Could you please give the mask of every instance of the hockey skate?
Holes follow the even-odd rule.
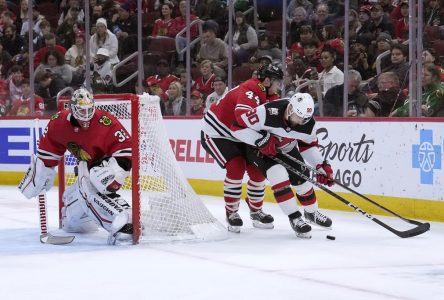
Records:
[[[332,220],[328,217],[320,212],[321,211],[317,210],[313,213],[310,213],[306,211],[304,212],[304,216],[307,221],[312,224],[315,224],[322,227],[327,228],[331,228],[332,224]]]
[[[290,225],[295,232],[297,237],[301,238],[310,239],[311,237],[311,226],[308,224],[303,220],[301,212],[297,211],[289,216]]]
[[[237,212],[226,212],[226,218],[228,225],[228,231],[236,233],[240,233],[240,229],[243,225],[243,222],[240,216]]]
[[[253,227],[257,228],[266,229],[273,229],[274,227],[274,218],[269,214],[264,213],[261,208],[260,210],[254,211],[256,212],[250,211],[250,217],[252,221]]]

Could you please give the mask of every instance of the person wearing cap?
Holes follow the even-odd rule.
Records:
[[[401,17],[396,21],[395,26],[395,38],[399,41],[397,42],[401,43],[405,41],[409,38],[409,2],[406,0],[402,1],[399,3]]]
[[[204,94],[204,98],[205,97],[215,91],[213,86],[214,80],[216,76],[214,72],[214,67],[213,63],[209,60],[205,60],[200,63],[200,70],[201,76],[196,79],[192,87],[193,90],[196,90]]]
[[[109,51],[105,48],[99,48],[96,54],[96,59],[94,65],[94,69],[92,73],[92,88],[94,93],[112,93],[112,68],[111,64],[109,60]]]
[[[93,61],[96,59],[96,53],[99,48],[106,48],[109,52],[109,60],[112,66],[116,65],[120,61],[117,55],[118,51],[118,40],[116,36],[108,29],[108,25],[106,19],[100,17],[96,22],[96,32],[91,36],[89,41],[90,49],[90,55]]]
[[[375,38],[374,26],[371,20],[371,6],[369,5],[362,5],[359,9],[358,15],[358,19],[361,25],[356,34],[356,41],[368,47],[372,42]]]
[[[370,53],[368,62],[371,67],[373,73],[376,74],[376,58],[381,54],[391,49],[391,47],[393,44],[392,38],[388,33],[382,32],[380,33],[379,33],[375,41],[375,44],[370,47],[369,48],[368,52]],[[391,63],[390,57],[391,56],[387,55],[382,57],[381,62],[381,69],[388,67]]]
[[[191,104],[190,115],[193,116],[201,116],[204,114],[205,108],[204,106],[202,94],[199,91],[195,90],[191,92],[191,94],[190,99],[191,97],[190,106]]]
[[[170,65],[166,59],[161,59],[156,63],[156,68],[157,74],[155,75],[149,76],[146,80],[149,88],[164,101],[168,101],[168,96],[167,98],[166,92],[170,86],[171,82],[180,80],[179,78],[170,73]]]
[[[117,13],[112,16],[110,27],[118,39],[119,41],[119,56],[124,57],[137,51],[137,20],[136,15],[131,15],[129,2],[120,5],[118,9],[117,8]]]
[[[389,16],[385,14],[381,5],[377,3],[372,6],[371,11],[371,19],[373,26],[374,24],[374,29],[375,33],[386,32],[392,36],[394,36],[394,27],[392,22]]]
[[[218,76],[217,75],[214,79],[213,86],[214,88],[214,92],[208,95],[205,102],[205,113],[207,112],[210,107],[213,103],[218,101],[223,98],[224,95],[228,92],[228,88],[224,79]]]

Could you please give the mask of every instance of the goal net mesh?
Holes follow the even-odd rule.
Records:
[[[212,216],[199,197],[194,191],[186,179],[176,160],[170,144],[162,117],[158,97],[145,94],[140,96],[127,95],[133,99],[112,99],[95,96],[96,107],[114,114],[132,135],[133,143],[133,158],[138,150],[139,163],[134,165],[134,159],[132,168],[138,168],[138,178],[128,177],[121,189],[121,194],[131,202],[140,201],[140,211],[133,211],[133,219],[140,217],[142,232],[141,241],[157,242],[180,240],[218,240],[226,238],[227,232],[225,228],[216,218]],[[78,161],[69,152],[65,156],[65,186],[73,184],[75,180],[73,169]],[[132,188],[132,179],[137,181],[139,188],[139,192],[134,199],[134,194],[130,192]],[[138,105],[139,116],[132,116],[131,105]],[[137,118],[136,122],[131,118]]]

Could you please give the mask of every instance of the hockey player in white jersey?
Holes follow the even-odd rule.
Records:
[[[265,174],[271,185],[277,202],[285,214],[289,217],[290,223],[298,237],[310,238],[311,226],[306,223],[302,217],[302,213],[298,209],[296,199],[290,185],[296,186],[296,196],[303,206],[305,220],[323,227],[329,228],[332,224],[331,219],[319,211],[315,192],[311,183],[287,171],[284,167],[267,156],[278,156],[281,160],[294,167],[309,177],[309,170],[298,165],[278,152],[285,152],[301,161],[305,161],[316,168],[322,175],[317,176],[317,182],[330,186],[334,183],[332,167],[324,160],[318,148],[318,143],[315,130],[316,123],[313,117],[314,104],[311,96],[306,93],[297,93],[288,100],[279,100],[261,105],[238,118],[238,128],[234,132],[234,136],[238,139],[257,148],[251,148],[248,155],[248,160],[255,165]]]

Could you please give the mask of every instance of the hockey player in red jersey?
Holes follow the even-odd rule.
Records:
[[[45,190],[49,190],[53,184],[55,172],[54,168],[67,149],[78,161],[78,176],[76,182],[65,190],[63,197],[64,205],[62,212],[62,225],[64,230],[68,232],[87,232],[97,230],[97,225],[101,226],[109,232],[108,244],[114,244],[119,235],[125,235],[132,234],[131,209],[127,202],[116,193],[119,189],[128,175],[131,168],[131,136],[118,120],[111,114],[96,108],[92,95],[85,89],[81,88],[74,92],[69,103],[69,109],[60,111],[53,116],[47,126],[40,141],[36,156],[27,173],[20,184],[19,189],[28,199],[36,196]]]
[[[276,200],[283,211],[289,217],[290,223],[298,237],[310,238],[311,226],[304,221],[301,213],[298,209],[296,199],[290,185],[296,186],[296,196],[304,208],[305,220],[323,227],[329,228],[332,224],[332,220],[318,210],[317,199],[312,184],[296,175],[287,171],[284,167],[267,156],[278,156],[281,160],[297,169],[308,177],[310,174],[308,168],[303,168],[278,152],[283,152],[300,160],[305,161],[314,166],[322,175],[317,175],[317,181],[330,186],[334,183],[332,167],[323,159],[318,147],[318,141],[316,136],[315,121],[313,117],[314,105],[312,97],[306,93],[296,93],[288,100],[280,100],[261,105],[241,115],[232,126],[232,133],[234,137],[252,146],[247,151],[248,161],[258,167],[267,177],[272,187]]]
[[[261,66],[258,72],[258,78],[250,79],[229,91],[223,98],[213,103],[204,117],[201,138],[201,142],[205,150],[214,157],[220,166],[226,170],[226,176],[224,182],[224,195],[226,214],[229,231],[239,232],[243,222],[238,212],[241,195],[242,182],[245,172],[249,177],[247,184],[247,203],[250,209],[250,217],[253,222],[253,226],[261,228],[273,228],[273,217],[262,211],[265,183],[265,178],[257,168],[246,161],[246,145],[235,138],[232,133],[232,126],[241,115],[270,100],[275,98],[275,92],[280,88],[283,77],[283,73],[280,68],[272,65]]]

